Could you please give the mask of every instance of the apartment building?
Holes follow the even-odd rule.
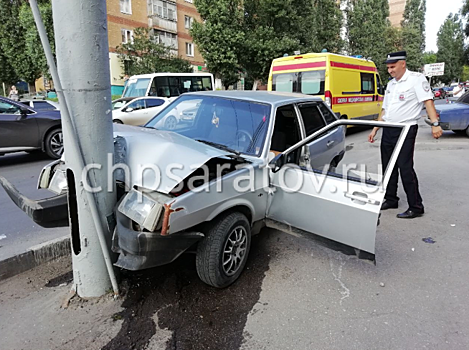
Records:
[[[124,86],[123,75],[123,65],[116,53],[116,47],[133,40],[133,31],[139,27],[150,27],[160,42],[172,48],[175,54],[190,61],[195,71],[204,70],[204,61],[193,42],[189,32],[193,22],[201,20],[192,0],[107,0],[107,11],[109,43],[109,50],[111,77],[111,90],[114,95],[121,94]]]
[[[389,0],[389,14],[390,12],[389,19],[390,21],[392,26],[396,27],[400,27],[404,12],[406,3],[406,0]]]

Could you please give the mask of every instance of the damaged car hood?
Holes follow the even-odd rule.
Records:
[[[221,150],[173,132],[125,125],[114,124],[114,137],[120,137],[125,139],[125,150],[123,150],[123,160],[129,168],[129,178],[125,181],[130,187],[139,186],[167,194],[184,179],[212,158],[230,156],[230,152]]]

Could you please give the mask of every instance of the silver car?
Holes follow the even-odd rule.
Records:
[[[220,288],[228,286],[239,277],[246,263],[251,244],[251,237],[266,226],[278,229],[292,234],[313,237],[341,251],[374,261],[376,227],[386,185],[408,129],[405,125],[387,123],[388,127],[402,128],[401,136],[387,171],[371,175],[358,171],[343,175],[338,170],[342,161],[348,157],[345,146],[347,125],[383,125],[378,122],[340,120],[320,98],[297,94],[273,92],[212,91],[184,94],[163,110],[143,128],[115,124],[115,162],[121,164],[124,171],[116,172],[116,181],[121,194],[115,210],[116,225],[112,241],[112,249],[120,255],[115,265],[128,270],[140,270],[172,262],[186,250],[195,249],[198,276],[207,284]],[[45,168],[40,179],[40,187],[55,187],[54,191],[62,195],[66,185],[58,177],[64,164],[54,163]],[[165,117],[181,104],[185,104],[196,101],[191,121],[166,128]],[[56,216],[54,220],[64,219]]]

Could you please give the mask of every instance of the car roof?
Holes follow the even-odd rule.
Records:
[[[292,103],[314,101],[322,101],[321,97],[307,95],[298,93],[294,93],[270,91],[239,91],[228,90],[222,91],[216,90],[218,91],[207,91],[188,93],[183,94],[182,96],[189,95],[199,95],[215,97],[235,99],[243,100],[274,105],[282,105]]]

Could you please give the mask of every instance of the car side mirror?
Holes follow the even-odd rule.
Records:
[[[134,109],[130,107],[129,107],[125,109],[124,112],[132,112]]]
[[[385,94],[385,91],[384,86],[379,86],[378,90],[378,94],[383,95]]]
[[[274,173],[278,172],[283,166],[285,163],[285,155],[281,153],[274,157],[269,164],[271,168]]]

